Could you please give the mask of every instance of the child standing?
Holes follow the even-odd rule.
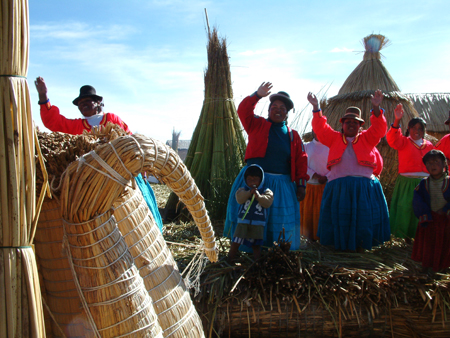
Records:
[[[422,161],[422,157],[428,152],[434,148],[432,143],[424,139],[426,128],[426,122],[421,118],[415,117],[409,121],[406,136],[402,135],[400,127],[400,121],[404,113],[402,105],[400,103],[394,110],[395,119],[386,136],[389,146],[398,151],[398,169],[399,175],[396,181],[390,207],[390,216],[391,232],[394,236],[404,238],[414,238],[418,222],[412,209],[412,201],[415,187],[419,184],[421,180],[429,175],[425,166]]]
[[[326,178],[329,171],[327,168],[327,164],[329,148],[318,141],[314,132],[312,130],[313,140],[305,145],[305,150],[308,156],[308,168],[307,173],[310,178],[307,182],[307,186],[305,199],[300,202],[300,214],[301,220],[300,225],[301,235],[302,235],[311,240],[318,240],[317,232],[318,228],[320,212],[320,208],[323,192],[328,179]]]
[[[429,177],[423,179],[414,191],[413,204],[414,213],[419,218],[419,225],[417,229],[413,248],[412,259],[421,262],[424,269],[432,268],[436,272],[441,270],[450,266],[450,195],[448,169],[446,158],[442,151],[436,150],[432,150],[423,157],[423,161],[430,175]]]
[[[250,165],[246,170],[244,174],[245,186],[240,188],[236,191],[236,200],[240,205],[238,213],[238,223],[232,239],[231,247],[228,255],[229,259],[234,259],[241,244],[252,248],[255,259],[259,259],[261,254],[261,248],[264,238],[264,232],[267,219],[267,209],[272,205],[273,199],[273,192],[269,189],[264,189],[264,173],[261,167],[257,165]]]

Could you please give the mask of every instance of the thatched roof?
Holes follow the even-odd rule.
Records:
[[[338,95],[355,92],[375,90],[379,88],[387,92],[395,92],[400,90],[396,83],[382,63],[380,50],[389,44],[389,40],[382,35],[371,34],[363,39],[363,43],[365,50],[363,60],[354,70],[349,76],[339,91]]]
[[[410,94],[405,94],[413,103],[414,107],[418,113],[427,123],[427,132],[431,132],[443,134],[447,134],[449,130],[447,125],[443,124],[449,118],[450,102],[450,93],[430,93],[418,94],[412,93]]]

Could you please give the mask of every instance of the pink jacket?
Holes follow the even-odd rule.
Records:
[[[381,139],[386,134],[387,124],[384,114],[384,110],[382,110],[382,114],[378,117],[372,114],[370,118],[371,126],[366,130],[359,133],[352,142],[355,153],[359,164],[363,166],[373,167],[375,173],[381,172],[382,167],[377,170],[377,150],[374,149]],[[327,167],[330,171],[332,166],[340,162],[348,143],[343,133],[334,130],[327,124],[327,120],[325,116],[319,117],[319,112],[314,112],[312,123],[313,129],[317,136],[320,142],[330,148],[328,159]]]
[[[84,130],[90,131],[91,127],[86,119],[69,119],[60,114],[59,108],[56,106],[52,106],[49,101],[46,103],[40,105],[40,112],[42,121],[45,127],[52,131],[61,132],[69,134],[76,135],[82,134]],[[105,113],[100,125],[104,126],[107,122],[111,122],[118,125],[127,132],[131,133],[128,127],[117,115],[110,113]]]
[[[259,99],[256,95],[246,97],[240,104],[237,112],[241,122],[245,130],[248,134],[248,144],[246,149],[245,160],[257,157],[264,157],[266,152],[268,142],[269,132],[272,123],[264,118],[254,114],[254,110]],[[298,185],[306,186],[306,181],[310,178],[307,174],[307,155],[300,137],[297,131],[288,128],[289,134],[291,138],[291,180]]]

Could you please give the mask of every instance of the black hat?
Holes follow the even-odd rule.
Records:
[[[96,95],[96,91],[94,87],[89,85],[85,85],[80,88],[80,93],[78,97],[73,100],[73,104],[77,106],[79,100],[85,97],[93,97],[95,101],[102,101],[103,99],[103,97]]]
[[[293,102],[290,98],[289,94],[283,91],[279,91],[278,93],[270,95],[269,99],[272,104],[275,100],[279,100],[283,102],[286,106],[287,111],[289,112],[294,106]]]

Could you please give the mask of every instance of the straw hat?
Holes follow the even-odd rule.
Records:
[[[289,112],[294,106],[293,102],[290,98],[289,94],[283,91],[279,91],[278,93],[270,95],[269,99],[272,104],[275,100],[279,100],[283,102],[286,106],[287,111]]]
[[[85,97],[93,97],[95,101],[102,101],[103,99],[103,97],[96,95],[96,91],[94,87],[89,85],[85,85],[80,88],[80,93],[78,97],[73,100],[73,104],[77,106],[79,100]]]
[[[357,107],[352,106],[347,108],[345,114],[340,119],[340,123],[344,123],[342,122],[346,119],[354,119],[362,123],[361,124],[362,126],[365,122],[361,117],[361,110]]]

